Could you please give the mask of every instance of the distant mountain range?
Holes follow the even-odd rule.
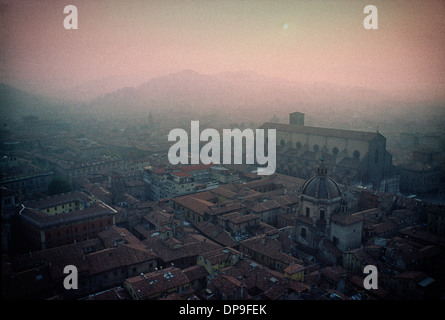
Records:
[[[56,107],[55,102],[51,99],[35,94],[30,93],[5,84],[0,83],[0,117],[19,117],[34,114],[51,113]]]
[[[277,112],[284,108],[302,108],[316,105],[337,104],[362,104],[376,103],[386,99],[390,101],[390,97],[374,90],[357,87],[342,87],[324,83],[306,84],[263,76],[250,71],[245,71],[233,73],[229,72],[216,74],[202,74],[189,70],[152,79],[138,86],[123,88],[91,100],[91,106],[102,109],[117,110],[124,106],[130,110],[139,110],[143,108],[153,109],[177,106],[196,109],[217,107],[232,110],[233,108],[248,111],[267,108],[269,113],[275,111]]]
[[[72,86],[62,85],[48,98],[38,94],[26,92],[7,85],[0,85],[0,100],[1,114],[7,114],[12,112],[31,113],[39,108],[50,109],[57,105],[69,104],[77,100],[76,107],[79,111],[84,109],[95,112],[136,112],[161,111],[174,113],[178,111],[222,114],[236,118],[239,114],[254,114],[263,119],[270,119],[275,114],[283,115],[297,110],[315,115],[320,118],[325,117],[346,116],[351,119],[370,115],[374,116],[395,115],[407,105],[406,101],[378,91],[361,87],[347,87],[324,83],[304,83],[264,76],[251,71],[229,72],[214,74],[202,74],[189,70],[159,77],[143,82],[134,78],[119,79],[111,77]],[[418,100],[410,105],[422,105]],[[122,83],[133,84],[122,88]],[[34,85],[32,92],[39,89]]]

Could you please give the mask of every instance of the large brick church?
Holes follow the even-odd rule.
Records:
[[[329,166],[331,175],[338,183],[346,185],[351,184],[361,184],[385,192],[398,192],[398,180],[394,173],[391,154],[386,149],[386,138],[378,132],[370,132],[328,128],[304,126],[304,114],[298,112],[290,113],[290,123],[286,124],[267,122],[262,125],[261,129],[276,129],[277,149],[277,172],[305,179],[311,178],[314,166],[318,159],[323,158],[325,163]]]

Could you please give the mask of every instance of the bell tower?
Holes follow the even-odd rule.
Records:
[[[304,126],[304,120],[305,114],[303,113],[298,112],[294,112],[289,114],[289,122],[291,125],[295,125]]]

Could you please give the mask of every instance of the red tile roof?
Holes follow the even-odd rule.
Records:
[[[185,285],[190,284],[190,281],[181,269],[173,267],[162,269],[152,272],[130,278],[125,281],[132,286],[135,291],[138,295],[140,299],[146,299],[152,296],[161,294],[171,289],[180,287]]]
[[[192,195],[186,195],[188,196],[184,196],[173,198],[172,201],[198,214],[203,215],[208,208],[214,204],[210,202],[202,199],[196,198]]]
[[[304,267],[302,265],[298,264],[290,264],[284,271],[284,272],[290,275],[292,275],[296,273],[300,272],[304,270]]]
[[[92,199],[85,193],[81,191],[74,191],[57,195],[24,203],[25,207],[32,208],[40,210],[64,204],[75,201],[82,203],[92,201]]]
[[[69,212],[51,215],[45,213],[39,210],[34,209],[30,208],[26,208],[22,211],[21,216],[24,220],[35,226],[39,228],[48,228],[52,226],[65,223],[69,223],[80,220],[85,219],[89,219],[109,215],[114,215],[118,212],[111,207],[103,203],[99,202],[95,202],[89,207],[80,210]]]
[[[91,253],[85,256],[87,262],[89,267],[89,274],[96,274],[115,269],[135,265],[149,261],[156,261],[157,257],[155,254],[151,253],[145,248],[138,248],[126,245],[119,245],[115,247]]]
[[[180,177],[191,177],[191,175],[185,172],[173,172],[170,174]]]
[[[207,237],[221,245],[228,247],[232,247],[236,245],[236,243],[228,233],[224,231],[224,229],[222,226],[213,224],[208,221],[204,221],[199,223],[193,224],[196,229]]]
[[[205,278],[208,276],[208,273],[204,267],[199,265],[195,265],[182,270],[184,271],[183,272],[190,281],[193,282],[193,281]]]

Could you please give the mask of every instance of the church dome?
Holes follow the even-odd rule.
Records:
[[[335,181],[327,175],[327,167],[322,157],[317,164],[316,169],[316,175],[305,182],[302,188],[301,194],[306,196],[318,199],[324,199],[328,200],[331,199],[335,199],[341,197],[341,192],[339,187]]]

